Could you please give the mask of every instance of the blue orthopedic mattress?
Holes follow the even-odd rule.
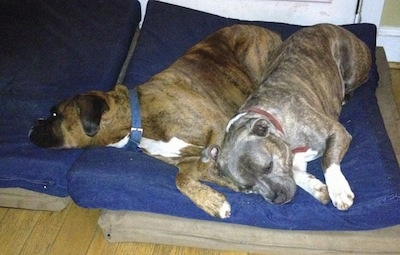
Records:
[[[69,150],[61,151],[41,149],[33,145],[28,138],[28,132],[35,118],[48,117],[50,108],[62,99],[88,90],[113,88],[127,55],[133,36],[141,17],[139,2],[130,0],[95,1],[73,0],[64,1],[52,0],[36,0],[34,1],[1,1],[0,6],[0,158],[0,188],[17,187],[61,197],[68,196],[66,174],[83,150]]]
[[[261,196],[238,193],[210,184],[213,187],[225,194],[232,207],[232,214],[229,219],[223,220],[213,218],[202,211],[176,189],[175,182],[176,168],[141,153],[112,148],[97,148],[84,151],[68,175],[70,195],[77,204],[83,207],[116,210],[130,210],[151,212],[195,219],[241,224],[266,228],[306,230],[358,230],[373,229],[400,224],[400,170],[382,121],[375,95],[378,77],[375,64],[371,70],[369,83],[357,90],[353,98],[344,108],[340,119],[354,138],[350,148],[343,161],[342,168],[356,195],[355,203],[350,210],[343,212],[334,208],[332,204],[323,205],[299,188],[292,203],[280,206],[267,203]],[[225,18],[150,0],[145,19],[134,54],[130,62],[124,82],[130,88],[145,82],[153,75],[167,67],[190,47],[209,34],[222,27],[238,23],[254,24],[268,28],[282,34],[283,39],[301,27],[293,25],[262,22],[246,22]],[[368,44],[373,55],[375,52],[376,27],[369,24],[360,24],[344,26]],[[323,180],[319,159],[309,164],[310,171]]]

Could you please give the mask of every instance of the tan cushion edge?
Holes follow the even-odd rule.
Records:
[[[231,249],[258,252],[263,251],[267,252],[273,247],[301,251],[324,251],[369,253],[370,252],[392,252],[400,250],[400,245],[397,240],[400,235],[400,226],[390,228],[371,231],[346,232],[312,231],[295,231],[264,229],[255,227],[224,223],[188,219],[151,213],[103,210],[98,223],[103,230],[106,238],[111,242],[147,242],[217,249]]]
[[[71,197],[61,197],[53,196],[46,194],[19,188],[0,188],[0,206],[3,207],[17,208],[34,210],[38,210],[59,211],[64,209],[71,201]]]

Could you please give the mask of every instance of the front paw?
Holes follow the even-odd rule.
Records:
[[[319,201],[323,204],[325,204],[329,203],[330,199],[327,186],[318,180],[313,187],[312,195]]]
[[[231,216],[231,207],[230,205],[226,200],[222,205],[219,210],[219,218],[223,219],[228,218]]]
[[[319,201],[324,204],[327,204],[330,200],[330,199],[328,191],[327,186],[324,184],[314,176],[304,171],[300,171],[296,170],[297,171],[293,171],[296,184],[310,194]]]
[[[210,198],[207,202],[202,205],[204,210],[209,214],[214,217],[217,217],[223,219],[229,218],[231,215],[231,207],[229,203],[222,194],[218,194],[217,196],[213,196],[213,198]]]
[[[348,210],[353,204],[355,196],[350,187],[348,182],[342,173],[338,165],[333,165],[328,168],[325,174],[326,182],[328,189],[329,195],[331,199],[334,206],[339,210]]]
[[[176,182],[177,188],[192,201],[200,208],[210,215],[214,217],[218,217],[223,219],[230,217],[231,213],[231,206],[227,201],[225,196],[217,191],[186,174],[182,173],[177,174]]]
[[[353,204],[355,195],[354,194],[351,190],[346,180],[346,183],[342,183],[341,185],[337,184],[328,186],[328,189],[330,197],[334,206],[339,210],[348,210]]]

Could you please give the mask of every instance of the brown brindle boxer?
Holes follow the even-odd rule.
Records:
[[[201,183],[200,180],[209,181],[235,189],[231,183],[221,179],[214,169],[214,162],[206,156],[216,151],[202,152],[212,144],[221,144],[224,134],[224,129],[230,118],[265,77],[265,68],[271,54],[282,42],[279,35],[260,27],[244,25],[234,25],[217,31],[194,46],[168,68],[137,88],[143,132],[139,147],[146,153],[178,167],[179,172],[176,178],[176,184],[179,190],[210,215],[223,218],[230,217],[230,206],[224,195]],[[59,103],[53,110],[53,116],[45,120],[39,119],[30,132],[30,140],[40,147],[53,148],[75,148],[97,146],[106,146],[123,147],[128,142],[132,127],[129,91],[125,86],[117,85],[112,91],[106,92],[94,91],[75,96]]]
[[[297,184],[323,203],[328,203],[329,198],[338,210],[346,210],[353,205],[354,195],[340,168],[340,163],[347,150],[352,137],[338,121],[345,95],[350,93],[367,80],[371,63],[371,57],[368,47],[349,31],[337,26],[326,24],[321,24],[299,30],[285,41],[272,57],[267,78],[247,100],[228,124],[224,141],[217,159],[218,166],[222,173],[238,187],[247,192],[260,194],[269,202],[282,204],[291,200],[295,192]],[[323,157],[323,168],[326,185],[307,172],[307,162],[321,156]]]

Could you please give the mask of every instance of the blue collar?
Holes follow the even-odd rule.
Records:
[[[141,150],[138,146],[142,137],[143,130],[141,124],[140,106],[138,96],[136,89],[130,89],[129,92],[130,104],[132,120],[131,131],[129,141],[125,147],[126,149],[131,150],[135,150],[141,152]]]

